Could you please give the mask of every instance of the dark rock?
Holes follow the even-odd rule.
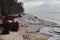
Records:
[[[19,23],[17,22],[13,23],[15,24],[11,24],[14,26],[11,27],[11,31],[15,32],[18,31],[19,25]]]

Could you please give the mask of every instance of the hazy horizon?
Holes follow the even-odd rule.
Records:
[[[17,1],[21,1],[25,4],[23,5],[26,13],[39,13],[43,14],[48,13],[60,13],[60,0],[19,0]]]

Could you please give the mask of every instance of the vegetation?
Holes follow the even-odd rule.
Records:
[[[1,13],[0,14],[4,16],[6,16],[10,14],[18,13],[22,12],[23,14],[24,10],[24,9],[21,2],[19,3],[18,4],[17,0],[0,0],[0,7]]]

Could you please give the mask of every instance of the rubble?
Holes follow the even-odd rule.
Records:
[[[52,22],[44,21],[45,20],[40,19],[32,15],[30,15],[30,17],[29,17],[29,15],[25,15],[25,16],[23,16],[22,18],[16,18],[15,21],[18,21],[20,26],[18,32],[10,32],[10,34],[7,35],[0,35],[0,37],[2,40],[48,40],[49,36],[48,34],[40,33],[40,29],[41,27],[50,27],[50,26],[45,26],[52,23]],[[30,21],[29,20],[27,21],[27,17],[28,17],[28,19],[30,18]],[[32,23],[31,25],[30,23]],[[31,18],[33,18],[31,19]],[[45,25],[45,24],[47,24]],[[31,17],[31,18],[30,17]],[[34,19],[34,20],[33,20]]]

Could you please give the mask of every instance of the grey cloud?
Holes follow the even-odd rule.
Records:
[[[50,7],[50,6],[54,6],[54,5],[52,5],[53,3],[52,1],[55,1],[55,0],[25,0],[25,2],[31,2],[31,1],[44,1],[46,3],[40,6],[42,6],[34,7],[34,8],[29,8],[29,9],[27,9],[25,8],[26,11],[27,13],[55,13],[55,12],[60,12],[60,7]],[[60,1],[60,0],[56,0],[56,1]],[[50,4],[52,2],[52,4]],[[51,2],[50,1],[51,1]]]
[[[60,12],[60,8],[52,8],[48,6],[50,5],[45,4],[34,8],[31,8],[26,11],[29,13],[44,13],[42,14],[47,13],[51,13]]]
[[[23,2],[27,2],[34,1],[60,1],[60,0],[23,0]]]

